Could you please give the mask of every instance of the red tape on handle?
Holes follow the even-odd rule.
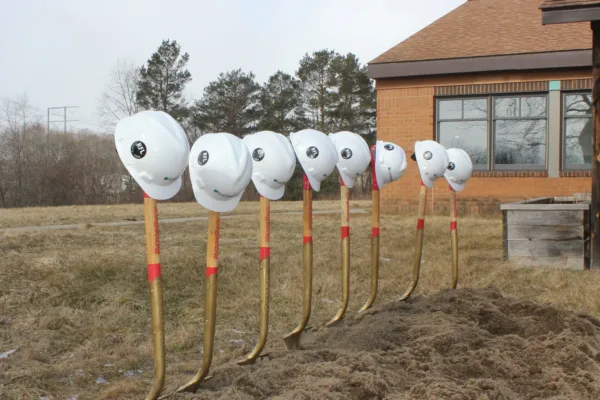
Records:
[[[424,219],[418,219],[417,226],[417,230],[422,230],[424,227],[424,223],[425,223]]]
[[[259,260],[262,260],[266,258],[270,257],[270,247],[260,247],[259,258]]]
[[[217,274],[218,270],[218,268],[216,267],[207,267],[206,270],[206,277],[209,277],[215,274]]]
[[[161,265],[162,264],[159,263],[155,264],[148,264],[147,269],[148,277],[148,281],[149,283],[156,279],[162,276],[161,271]]]
[[[342,226],[341,229],[341,235],[342,239],[346,238],[350,236],[350,227],[348,226]]]
[[[457,221],[451,221],[450,224],[450,230],[453,231],[457,229]]]
[[[307,244],[312,242],[312,236],[307,236],[303,237],[303,244]]]
[[[378,227],[373,227],[372,230],[372,235],[373,239],[375,237],[379,237],[380,233],[380,228]]]

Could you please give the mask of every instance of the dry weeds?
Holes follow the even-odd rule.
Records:
[[[145,241],[142,226],[130,226],[0,235],[0,353],[15,349],[6,359],[0,359],[0,397],[4,399],[38,399],[44,395],[52,399],[143,399],[152,377],[152,348],[145,264]],[[459,221],[461,264],[460,287],[498,287],[503,293],[598,316],[600,274],[594,271],[573,271],[550,269],[518,269],[502,261],[501,223],[499,219],[465,218]],[[207,221],[162,225],[161,240],[165,296],[167,359],[167,391],[171,391],[190,377],[199,365],[203,324],[203,277]],[[214,366],[240,357],[254,345],[258,326],[258,224],[256,204],[246,203],[237,210],[255,213],[222,220],[217,327]],[[272,271],[270,340],[266,347],[282,349],[281,337],[297,325],[301,310],[302,242],[301,214],[272,217]],[[314,219],[314,292],[311,325],[320,327],[335,314],[340,296],[339,269],[339,216],[317,214]],[[410,279],[414,237],[414,218],[382,216],[380,290],[377,304],[393,301],[405,290]],[[450,278],[450,246],[447,217],[427,218],[422,277],[416,295],[429,295],[448,286]],[[141,219],[140,206],[114,207],[31,209],[0,212],[3,226],[17,226],[17,221],[31,221],[26,224],[88,222],[118,219],[131,213]],[[352,215],[352,264],[350,313],[355,313],[369,295],[370,215]],[[160,204],[160,217],[202,214],[198,205]],[[280,203],[272,207],[301,210],[301,203]],[[314,209],[337,207],[337,202],[317,202]],[[171,399],[191,399],[193,395],[175,395]]]

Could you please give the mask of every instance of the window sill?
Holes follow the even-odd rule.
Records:
[[[472,177],[480,177],[503,178],[512,177],[516,178],[543,177],[548,177],[548,171],[500,171],[496,170],[494,171],[473,171]]]
[[[572,170],[568,171],[560,171],[560,177],[591,177],[591,171],[587,170]]]

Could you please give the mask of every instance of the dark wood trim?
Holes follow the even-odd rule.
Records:
[[[472,171],[472,177],[483,178],[481,177],[488,178],[529,178],[533,177],[538,178],[543,178],[548,177],[548,171],[511,171],[493,170],[491,171]]]
[[[600,61],[600,21],[593,21],[591,25],[593,33],[593,57],[592,62],[593,68],[592,75],[594,83],[593,86],[592,99],[594,106],[593,111],[594,123],[593,146],[592,171],[592,189],[591,212],[591,250],[590,255],[592,268],[600,268],[600,158]]]
[[[563,178],[579,178],[583,177],[590,178],[592,174],[590,170],[566,170],[564,171],[560,171],[560,177]]]
[[[600,19],[600,4],[595,4],[593,5],[573,8],[549,9],[542,9],[542,25],[580,22],[599,21]]]
[[[591,90],[593,81],[591,77],[588,79],[584,79],[562,80],[561,82],[561,90]]]
[[[424,76],[499,71],[542,70],[547,69],[591,67],[591,49],[578,50],[494,56],[418,61],[383,63],[373,63],[368,65],[368,76],[373,79]]]

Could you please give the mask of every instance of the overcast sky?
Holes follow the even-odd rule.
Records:
[[[54,0],[0,0],[2,19],[0,26],[0,98],[11,98],[26,91],[45,123],[47,107],[75,105],[80,108],[69,111],[69,118],[81,120],[69,125],[75,129],[84,128],[99,129],[96,115],[97,101],[108,79],[108,75],[118,59],[127,59],[142,66],[164,39],[177,40],[190,56],[188,68],[193,78],[186,91],[190,98],[199,98],[206,83],[217,78],[220,72],[238,68],[255,73],[258,81],[263,82],[278,69],[293,74],[300,59],[305,53],[327,48],[343,53],[354,52],[362,62],[366,63],[461,4],[466,0],[306,0],[301,1],[275,0]]]

